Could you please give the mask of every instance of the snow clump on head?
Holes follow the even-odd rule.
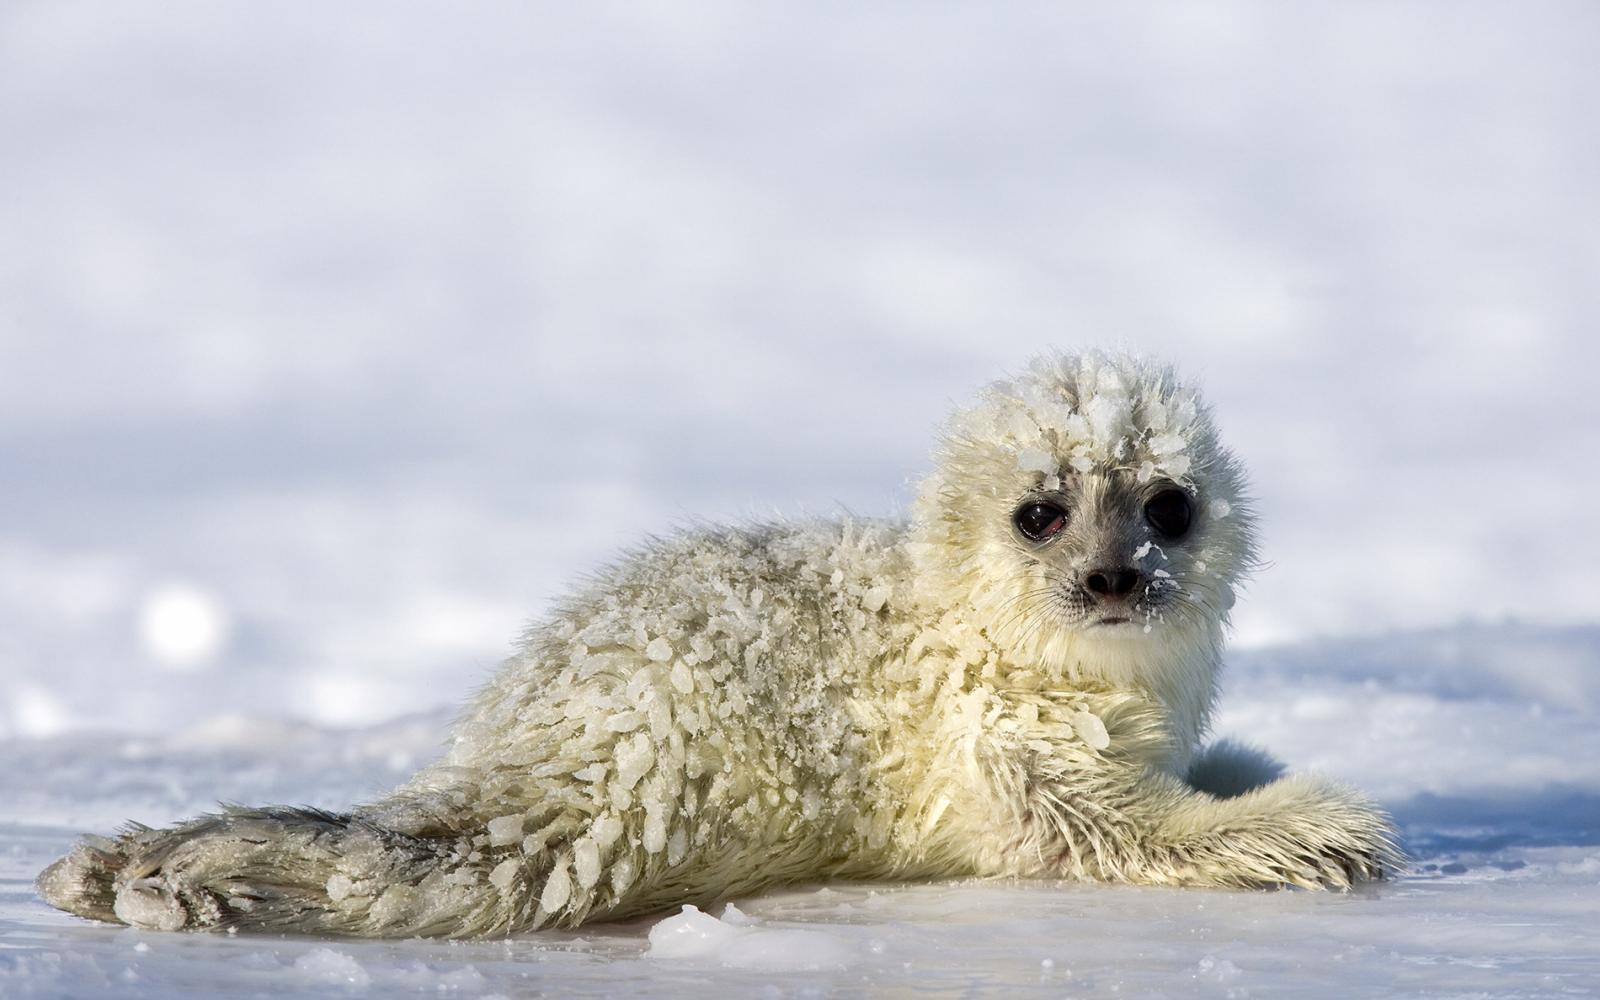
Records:
[[[1169,367],[1127,354],[1046,355],[1033,361],[1024,374],[986,386],[973,405],[958,411],[947,426],[933,472],[923,481],[913,513],[914,550],[922,596],[944,606],[968,605],[992,613],[985,625],[993,632],[1003,631],[1002,612],[1029,593],[1073,586],[1076,575],[1092,565],[1135,565],[1166,589],[1146,610],[1168,607],[1189,624],[1221,626],[1232,603],[1232,590],[1253,564],[1253,524],[1241,466],[1218,441],[1211,413],[1194,388],[1183,384]],[[1069,511],[1069,530],[1052,546],[1030,545],[1013,527],[1013,513],[1031,498],[1047,498]],[[1178,543],[1162,537],[1140,514],[1143,503],[1158,490],[1183,489],[1194,509],[1193,526]],[[1164,624],[1167,616],[1149,611],[1148,625]]]

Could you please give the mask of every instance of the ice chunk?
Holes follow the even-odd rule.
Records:
[[[1218,959],[1211,955],[1205,955],[1197,965],[1198,978],[1210,979],[1220,982],[1226,982],[1237,978],[1240,974],[1239,968],[1229,960],[1223,959]]]
[[[350,896],[354,890],[354,881],[342,873],[336,873],[327,880],[325,889],[330,899],[336,902],[341,901]]]
[[[1021,470],[1036,472],[1044,474],[1054,474],[1057,470],[1058,464],[1054,456],[1041,449],[1029,447],[1019,451],[1017,457],[1018,465]]]
[[[606,722],[606,727],[609,731],[621,733],[634,731],[644,724],[648,717],[646,713],[634,710],[613,714]]]
[[[1109,735],[1102,720],[1092,712],[1078,711],[1071,718],[1072,725],[1078,736],[1088,745],[1097,750],[1105,749],[1110,743]]]
[[[680,694],[688,695],[694,691],[694,681],[692,672],[688,666],[681,660],[674,664],[670,677],[672,685]]]
[[[509,893],[521,866],[520,862],[514,858],[509,858],[495,867],[488,876],[488,882],[504,894]]]
[[[795,971],[846,968],[857,958],[856,948],[847,940],[835,934],[818,930],[771,928],[750,920],[729,905],[724,919],[716,918],[686,904],[681,912],[658,922],[650,929],[647,957],[653,959],[710,959],[728,967],[772,971]]]
[[[622,821],[615,813],[608,812],[596,819],[591,828],[591,836],[599,847],[609,847],[620,837],[624,829]]]
[[[574,873],[579,887],[586,890],[597,884],[600,872],[600,862],[599,847],[592,835],[581,838],[574,847]]]
[[[637,875],[637,867],[634,861],[628,857],[623,857],[616,860],[611,869],[610,881],[613,891],[618,894],[625,892],[629,886],[631,886]]]
[[[629,741],[619,744],[615,752],[615,760],[617,768],[617,785],[624,789],[631,789],[654,763],[654,749],[647,734],[638,731]]]
[[[651,802],[646,804],[646,815],[642,835],[642,845],[648,854],[660,853],[665,847],[667,836],[662,804],[658,802]]]
[[[1187,446],[1187,442],[1183,435],[1175,432],[1169,432],[1152,436],[1148,443],[1149,450],[1157,456],[1165,456],[1175,454],[1184,450]]]
[[[331,948],[318,948],[295,960],[294,969],[297,974],[314,983],[363,990],[370,985],[371,977],[364,967],[351,955]]]
[[[490,820],[487,825],[490,846],[505,846],[521,841],[524,818],[523,814],[515,814],[503,816]]]
[[[1114,395],[1100,394],[1090,399],[1083,405],[1083,413],[1088,423],[1091,441],[1108,449],[1123,430],[1127,415],[1124,400]]]
[[[571,895],[571,879],[566,866],[565,859],[562,859],[551,873],[546,883],[540,899],[540,907],[548,912],[554,912],[566,904]]]
[[[1017,440],[1026,440],[1036,437],[1039,433],[1039,426],[1022,410],[1013,410],[1004,418],[1004,428],[1007,433]]]
[[[686,903],[680,913],[660,921],[651,928],[648,935],[649,945],[647,955],[652,958],[692,958],[710,956],[722,949],[733,940],[746,933],[745,929],[724,922]]]

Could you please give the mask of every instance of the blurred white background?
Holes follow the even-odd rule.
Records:
[[[456,700],[503,655],[516,631],[573,578],[642,536],[693,519],[902,509],[950,404],[1049,346],[1120,345],[1169,357],[1206,386],[1229,438],[1253,469],[1270,565],[1238,609],[1241,645],[1473,621],[1590,622],[1597,618],[1595,327],[1600,315],[1600,7],[1590,3],[892,4],[97,3],[9,0],[0,19],[0,735],[44,735],[71,728],[155,729],[237,711],[355,724]]]

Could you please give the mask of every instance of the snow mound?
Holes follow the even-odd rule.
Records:
[[[655,959],[709,959],[731,968],[777,971],[797,971],[847,968],[857,956],[856,948],[846,940],[825,931],[766,927],[748,917],[733,905],[728,903],[721,919],[701,911],[693,905],[685,905],[680,913],[662,920],[649,929],[647,957]]]
[[[328,948],[319,948],[295,960],[293,964],[294,972],[308,982],[329,987],[354,991],[364,991],[371,985],[371,976],[355,958],[345,952]]]

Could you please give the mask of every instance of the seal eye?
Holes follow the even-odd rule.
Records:
[[[1159,533],[1170,539],[1180,538],[1188,532],[1192,517],[1192,505],[1186,493],[1182,489],[1170,488],[1159,492],[1145,504],[1144,513],[1147,520]]]
[[[1064,509],[1052,503],[1041,501],[1031,501],[1018,508],[1013,515],[1013,521],[1019,531],[1027,538],[1036,542],[1045,542],[1058,533],[1066,523],[1067,515]]]

